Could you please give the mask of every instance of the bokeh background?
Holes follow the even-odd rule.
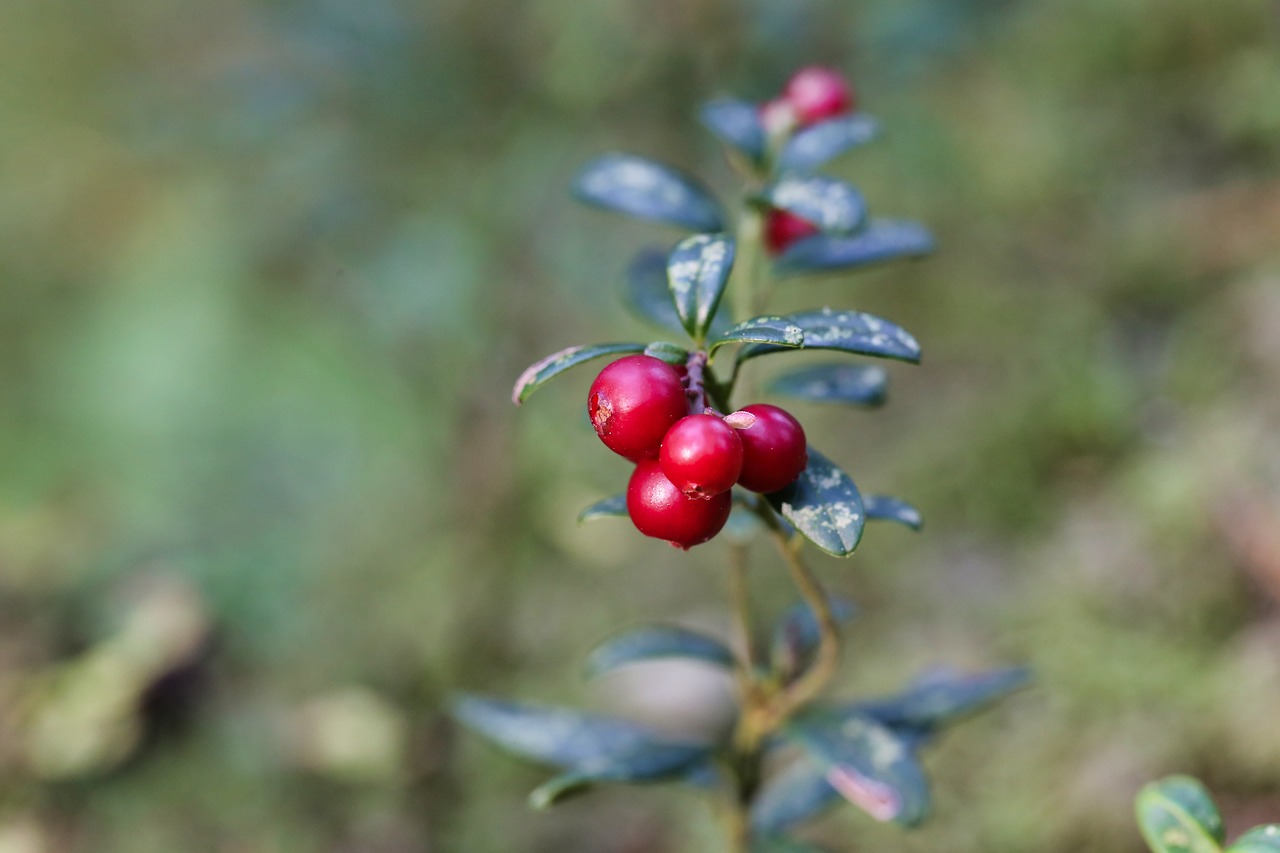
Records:
[[[874,526],[852,561],[816,560],[825,581],[859,603],[840,694],[889,692],[931,662],[975,668],[1030,662],[1037,686],[954,731],[929,756],[938,805],[927,827],[907,833],[844,808],[806,833],[836,848],[917,851],[1139,851],[1129,803],[1141,783],[1175,770],[1199,774],[1221,799],[1232,830],[1280,816],[1280,8],[1274,0],[762,0],[296,1],[5,0],[0,14],[0,853],[200,851],[697,851],[718,849],[710,810],[685,790],[613,789],[532,815],[522,798],[544,775],[455,730],[440,711],[452,689],[685,718],[719,695],[704,673],[651,669],[596,691],[580,682],[580,659],[596,640],[625,624],[662,617],[722,625],[723,545],[678,554],[612,520],[576,527],[577,509],[620,488],[627,467],[595,441],[580,409],[591,369],[568,375],[516,411],[508,388],[526,363],[569,344],[647,335],[616,298],[632,251],[679,235],[573,205],[564,186],[585,159],[617,147],[680,164],[732,194],[731,171],[694,118],[697,103],[719,93],[767,99],[796,67],[817,61],[847,70],[887,136],[834,168],[862,186],[874,213],[922,220],[936,230],[940,249],[930,261],[782,286],[775,308],[850,305],[900,321],[924,343],[924,365],[892,367],[891,403],[878,414],[797,406],[813,440],[871,491],[902,494],[925,512],[924,533]],[[751,571],[765,611],[791,598],[780,568],[763,554]]]

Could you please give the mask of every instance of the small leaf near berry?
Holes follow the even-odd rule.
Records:
[[[866,223],[867,208],[861,192],[846,182],[823,175],[785,177],[761,189],[760,198],[774,208],[785,211],[811,223],[825,234],[851,234]]]
[[[820,549],[833,556],[844,557],[854,552],[861,537],[865,521],[865,513],[860,495],[852,479],[826,457],[810,447],[808,451],[809,462],[806,469],[792,485],[766,496],[771,506],[799,532]]]
[[[708,344],[708,351],[712,353],[721,346],[732,343],[746,343],[767,344],[788,348],[798,348],[804,344],[804,333],[802,328],[789,318],[780,316],[760,316],[742,322],[728,329],[711,339]]]
[[[604,518],[627,517],[625,494],[618,494],[598,501],[585,508],[579,513],[577,520],[579,524]]]
[[[922,528],[923,522],[920,512],[912,505],[898,498],[882,495],[866,495],[864,499],[864,507],[868,520],[882,520],[896,522],[917,531]]]
[[[916,223],[902,221],[873,219],[860,232],[850,235],[822,234],[798,241],[790,245],[775,261],[775,270],[781,274],[797,274],[854,269],[894,260],[921,258],[934,250],[934,241],[929,231]]]
[[[800,331],[801,347],[808,349],[830,350],[905,361],[914,363],[920,360],[920,347],[914,337],[894,323],[876,316],[856,311],[834,311],[828,307],[775,318],[776,323],[789,323]],[[736,358],[740,361],[780,351],[784,348],[771,344],[758,344],[741,349]]]
[[[699,116],[703,124],[724,143],[745,157],[753,164],[758,164],[764,157],[766,145],[765,130],[755,104],[734,98],[720,98],[704,104],[700,111]]]
[[[570,347],[552,354],[530,366],[521,374],[514,386],[511,400],[517,405],[521,404],[544,383],[567,370],[584,362],[608,355],[615,355],[633,352],[642,352],[646,345],[637,343],[618,343],[578,346]]]
[[[879,124],[873,118],[863,115],[847,115],[820,122],[797,132],[785,145],[778,158],[779,169],[788,172],[810,172],[851,149],[862,146],[876,138],[880,131]]]

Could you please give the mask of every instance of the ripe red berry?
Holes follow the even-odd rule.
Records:
[[[767,250],[774,255],[782,253],[795,242],[819,233],[819,228],[809,221],[783,210],[771,209],[767,215],[764,230],[764,242]]]
[[[644,535],[669,541],[675,546],[686,549],[709,540],[722,529],[728,518],[732,505],[731,492],[727,491],[705,500],[686,496],[663,473],[657,460],[643,460],[638,463],[629,481],[627,493],[627,510],[636,528]]]
[[[688,400],[679,375],[671,365],[648,355],[631,355],[613,362],[603,369],[591,386],[588,399],[588,414],[597,434],[611,450],[633,461],[656,457],[663,438],[673,424],[688,413]]]
[[[794,482],[808,464],[805,433],[799,422],[786,411],[776,406],[765,404],[752,404],[741,409],[756,416],[756,421],[751,427],[737,431],[743,446],[743,463],[738,482],[747,489],[761,493],[774,492]]]
[[[721,418],[711,414],[695,414],[683,418],[670,429],[664,438],[660,450],[659,459],[662,473],[686,496],[705,500],[730,490],[737,480],[741,469],[743,456],[742,444],[737,432]]]
[[[784,90],[784,96],[790,103],[795,112],[800,125],[805,126],[850,112],[854,106],[854,94],[850,85],[838,71],[822,67],[812,66],[797,71],[788,82]]]

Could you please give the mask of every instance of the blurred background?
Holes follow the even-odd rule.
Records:
[[[681,555],[613,520],[577,527],[578,509],[621,488],[628,469],[594,439],[581,409],[592,369],[570,373],[516,411],[508,389],[526,363],[569,344],[652,335],[620,307],[621,273],[636,248],[675,243],[677,233],[575,206],[564,187],[586,158],[619,147],[689,168],[732,197],[732,176],[694,112],[711,95],[770,98],[797,67],[816,62],[845,68],[887,135],[834,167],[863,188],[873,213],[922,220],[935,230],[940,250],[928,261],[781,286],[774,307],[854,306],[899,321],[923,342],[923,366],[891,366],[890,404],[878,414],[796,405],[812,439],[870,491],[902,495],[924,511],[925,532],[873,526],[852,561],[814,559],[828,585],[858,602],[840,694],[891,692],[929,663],[975,668],[1030,662],[1038,685],[951,733],[930,755],[937,809],[926,827],[909,833],[843,808],[805,834],[838,849],[917,851],[1140,851],[1129,803],[1141,783],[1175,770],[1200,775],[1221,799],[1232,833],[1280,814],[1280,7],[1274,0],[796,0],[528,0],[286,0],[197,4],[5,0],[0,14],[0,853],[83,851],[698,851],[719,849],[707,805],[684,790],[613,789],[534,815],[523,797],[545,774],[455,730],[439,710],[452,689],[684,719],[722,695],[704,672],[649,670],[595,691],[580,681],[581,655],[613,629],[652,618],[723,625],[723,543]],[[751,571],[764,610],[781,610],[793,593],[764,548]]]

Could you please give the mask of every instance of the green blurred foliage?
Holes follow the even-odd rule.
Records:
[[[798,408],[813,438],[869,491],[901,494],[925,511],[924,534],[876,526],[852,562],[822,561],[824,578],[861,605],[846,665],[849,694],[891,691],[920,665],[1032,664],[1038,687],[951,736],[935,756],[937,814],[918,832],[880,826],[849,808],[812,828],[813,841],[901,851],[1140,851],[1127,804],[1143,782],[1174,769],[1198,774],[1220,797],[1230,833],[1280,814],[1280,444],[1280,18],[1267,0],[909,0],[495,2],[334,0],[186,4],[10,0],[0,6],[0,738],[0,852],[715,850],[716,829],[704,805],[675,790],[608,791],[535,816],[522,803],[539,774],[456,732],[440,718],[440,698],[454,687],[663,715],[720,695],[697,674],[658,671],[593,695],[577,680],[580,655],[621,624],[660,617],[720,625],[722,545],[679,555],[607,521],[575,528],[579,508],[618,489],[627,467],[598,446],[579,410],[591,370],[558,381],[518,412],[507,402],[510,383],[526,364],[562,345],[643,335],[616,299],[631,251],[676,237],[572,205],[563,188],[581,161],[615,147],[671,161],[731,191],[730,172],[693,117],[699,101],[722,92],[766,99],[797,66],[818,61],[847,69],[888,135],[838,168],[862,187],[873,212],[922,220],[936,229],[941,251],[926,263],[781,287],[778,310],[847,304],[900,321],[924,343],[923,367],[891,367],[890,405],[879,414]],[[783,574],[762,556],[752,575],[768,611],[792,600]]]

